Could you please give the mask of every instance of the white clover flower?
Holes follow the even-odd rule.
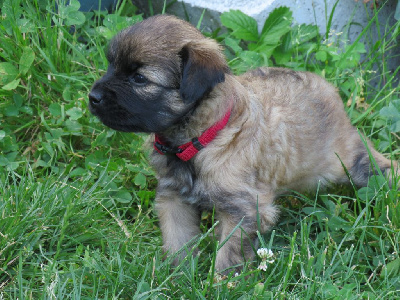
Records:
[[[266,271],[267,269],[267,265],[266,261],[263,260],[258,267],[259,270]]]
[[[262,259],[269,259],[273,257],[273,253],[271,249],[265,248],[261,248],[257,250],[257,255]]]
[[[257,254],[262,260],[259,266],[258,267],[259,270],[266,271],[267,267],[267,264],[271,264],[275,261],[274,256],[273,251],[267,248],[261,248],[257,250]]]

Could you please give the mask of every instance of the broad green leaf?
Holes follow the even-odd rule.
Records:
[[[93,144],[97,146],[100,145],[106,145],[107,143],[107,131],[104,131],[100,133],[96,138]]]
[[[250,69],[252,69],[265,65],[265,62],[264,57],[262,54],[252,51],[244,51],[239,54],[238,58],[234,59],[228,63],[230,66],[235,73],[238,74],[242,73]]]
[[[398,121],[393,123],[392,123],[390,127],[390,131],[393,132],[400,132],[400,121]]]
[[[267,58],[269,58],[272,54],[277,45],[265,44],[259,44],[261,45],[254,44],[250,44],[248,48],[249,48],[250,51],[256,52],[263,56]]]
[[[24,100],[24,98],[19,94],[15,94],[14,93],[13,98],[15,104],[18,108],[22,107]]]
[[[289,32],[284,35],[282,39],[281,52],[287,53],[289,53],[295,49],[296,52],[307,52],[311,45],[316,45],[316,43],[312,43],[313,39],[318,36],[318,27],[315,25],[308,25],[302,24],[292,28]],[[274,55],[275,58],[275,52]]]
[[[142,16],[125,17],[115,14],[109,14],[104,18],[103,23],[104,26],[109,29],[115,33],[127,27],[132,25],[137,22],[142,20]]]
[[[325,62],[327,60],[327,56],[328,57],[326,52],[321,50],[319,51],[315,54],[315,58],[320,61]]]
[[[123,3],[123,6],[119,10],[119,14],[123,16],[129,16],[136,15],[137,13],[138,8],[133,4],[133,1],[125,1],[125,2],[121,2],[121,4]]]
[[[19,73],[18,69],[11,63],[7,62],[1,62],[0,65],[0,85],[5,85],[16,79],[16,78]]]
[[[41,144],[43,148],[51,158],[53,158],[55,154],[55,149],[51,143],[49,143],[45,142]],[[50,140],[52,138],[50,134],[47,132],[45,132],[45,134],[46,140]]]
[[[263,55],[253,51],[242,51],[238,56],[238,57],[230,61],[229,64],[230,68],[234,71],[235,74],[240,74],[249,70],[250,69],[252,69],[265,65]]]
[[[48,138],[48,140],[53,140],[51,139],[57,140],[61,138],[62,136],[67,134],[67,132],[66,134],[62,128],[52,128],[50,132],[51,134],[51,138]]]
[[[5,1],[0,1],[1,21],[0,20],[1,27],[2,27],[6,30],[7,34],[12,35],[13,33],[13,28],[18,21],[19,18],[23,11],[23,5],[20,5],[18,1],[17,3],[15,0],[3,0]],[[1,5],[2,2],[2,7]]]
[[[252,68],[258,67],[262,65],[264,61],[262,56],[258,53],[251,51],[243,51],[240,55],[239,57],[248,64],[249,67]]]
[[[362,43],[358,42],[357,44],[356,42],[354,49],[353,48],[354,52],[362,53],[366,53],[365,47],[364,43]]]
[[[76,169],[72,170],[69,174],[70,177],[82,176],[87,173],[87,169],[86,171],[85,169],[81,167],[77,167]]]
[[[59,103],[55,103],[55,102],[49,105],[48,109],[52,116],[61,116],[61,105]]]
[[[138,173],[135,177],[134,179],[134,183],[142,188],[144,188],[146,186],[146,182],[147,182],[146,176],[141,173]]]
[[[104,26],[99,26],[95,28],[97,34],[101,35],[102,36],[108,40],[112,38],[114,36],[114,32],[108,28]]]
[[[350,283],[352,284],[347,284],[342,287],[342,288],[338,293],[338,295],[341,295],[337,298],[346,299],[351,299],[357,289],[357,284],[355,283]]]
[[[29,115],[33,115],[33,111],[32,107],[28,106],[23,106],[19,108],[20,111]]]
[[[292,60],[292,53],[290,52],[275,51],[277,50],[275,49],[272,55],[274,55],[273,56],[275,60],[278,65],[287,65],[291,63],[293,63]]]
[[[400,275],[400,257],[399,257],[394,260],[388,263],[386,266],[387,273],[382,271],[381,274],[381,278],[385,278],[386,276],[387,275],[392,278]]]
[[[142,19],[141,15],[130,17],[129,18],[120,16],[115,14],[109,14],[104,18],[103,23],[104,26],[99,26],[95,28],[96,32],[107,39],[111,39],[117,32],[142,20]]]
[[[9,0],[5,0],[1,2],[2,4],[2,5],[1,9],[3,14],[3,18],[6,18],[17,19],[17,17],[21,14],[22,10],[22,5],[15,5],[15,2],[17,1]]]
[[[71,89],[69,85],[67,85],[64,89],[62,93],[63,99],[67,101],[71,101],[72,100],[71,95]]]
[[[21,33],[25,33],[34,32],[36,29],[35,24],[30,20],[25,18],[21,18],[16,20],[16,23],[18,27],[21,32]]]
[[[290,31],[292,22],[292,13],[288,7],[279,7],[271,12],[264,24],[261,34],[262,43],[269,45],[278,45],[280,40],[286,33]]]
[[[255,19],[249,16],[238,10],[230,10],[229,12],[225,12],[221,14],[221,23],[226,27],[232,30],[232,35],[239,39],[242,39],[246,41],[257,41],[259,37],[258,32],[258,28],[257,23]]]
[[[130,193],[126,190],[121,190],[119,191],[118,191],[114,197],[115,197],[115,200],[121,203],[129,203],[132,199],[132,197]]]
[[[237,55],[244,50],[239,46],[240,41],[235,39],[233,39],[229,37],[226,37],[224,41],[226,46],[233,50],[236,55]]]
[[[90,169],[95,168],[108,160],[105,156],[103,151],[99,150],[98,150],[93,153],[86,156],[85,159],[85,168],[89,170]],[[104,177],[104,181],[105,180],[108,178]]]
[[[0,141],[3,140],[6,134],[4,130],[0,130]]]
[[[347,230],[351,228],[351,227],[347,221],[342,218],[341,218],[338,216],[332,215],[331,217],[330,215],[328,222],[328,226],[332,231]]]
[[[67,13],[75,11],[78,11],[81,5],[79,1],[77,0],[70,0],[68,4],[65,8],[67,12]]]
[[[9,162],[8,160],[5,156],[0,154],[0,166],[5,167],[3,166],[7,166]]]
[[[380,110],[379,114],[389,120],[393,122],[396,122],[400,120],[400,99],[395,100],[391,101],[387,107],[384,107]]]
[[[297,44],[303,44],[310,41],[316,37],[318,36],[318,26],[314,25],[312,25],[300,24],[298,28],[293,37],[293,42]]]
[[[65,24],[68,26],[77,25],[82,25],[86,20],[85,16],[82,12],[78,11],[75,11],[68,13]]]
[[[19,162],[9,162],[7,166],[7,170],[9,171],[13,171],[17,169],[19,165]]]
[[[9,105],[11,106],[6,107],[4,111],[4,114],[9,117],[16,116],[19,114],[19,108],[14,105]]]
[[[66,25],[69,26],[78,25],[82,25],[86,20],[86,18],[84,14],[80,11],[79,10],[80,6],[80,2],[77,0],[70,0],[66,6],[63,4],[59,4],[58,8],[59,12],[59,17],[64,20]],[[59,22],[58,20],[53,18],[53,22],[54,20],[57,25]]]
[[[70,118],[72,120],[77,120],[83,116],[83,112],[81,108],[75,107],[72,108],[66,111],[66,113]]]
[[[18,87],[20,81],[19,77],[18,79],[16,79],[3,86],[2,89],[7,90],[13,90]]]
[[[15,161],[17,157],[18,153],[19,152],[10,152],[12,153],[8,153],[6,156],[8,160],[8,161],[12,162],[10,161]]]
[[[35,58],[35,54],[33,50],[29,47],[24,47],[23,52],[20,58],[19,63],[19,72],[24,75],[30,69]]]
[[[258,283],[255,287],[254,292],[254,296],[257,297],[263,296],[263,295],[265,291],[264,284],[262,283]]]
[[[71,118],[65,121],[65,125],[69,132],[75,135],[82,135],[82,125],[76,120],[72,120]]]

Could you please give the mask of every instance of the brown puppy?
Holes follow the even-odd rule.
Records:
[[[341,163],[346,167],[354,183],[359,186],[367,185],[368,177],[374,172],[367,151],[372,154],[380,170],[387,173],[398,165],[384,157],[371,147],[367,150],[357,131],[350,123],[344,110],[342,101],[334,87],[318,76],[310,73],[276,68],[259,68],[238,77],[231,74],[219,46],[215,41],[205,37],[191,25],[174,17],[165,15],[150,18],[120,32],[111,42],[108,53],[109,67],[107,73],[95,83],[89,95],[89,108],[106,125],[117,130],[156,133],[152,160],[159,182],[155,199],[166,252],[175,253],[200,233],[199,226],[201,210],[215,210],[218,221],[217,230],[220,241],[224,241],[241,221],[240,226],[218,252],[215,266],[220,271],[253,258],[252,246],[256,241],[256,231],[265,232],[276,220],[278,211],[272,202],[282,191],[313,189],[320,183],[341,183],[350,182]]]

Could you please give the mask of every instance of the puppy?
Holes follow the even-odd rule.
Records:
[[[265,232],[275,223],[278,211],[273,202],[278,195],[286,191],[312,189],[321,184],[353,182],[356,186],[365,186],[370,175],[378,172],[370,163],[369,152],[381,171],[386,175],[398,166],[374,150],[369,142],[364,140],[350,123],[336,89],[317,75],[280,68],[258,68],[237,77],[231,74],[219,45],[213,40],[205,37],[193,26],[172,16],[160,15],[148,19],[122,31],[110,42],[108,53],[109,66],[106,74],[94,84],[89,95],[89,109],[106,125],[118,131],[153,133],[154,146],[151,162],[157,173],[158,183],[155,205],[159,218],[165,252],[176,253],[200,233],[199,225],[201,210],[214,210],[219,223],[216,228],[220,242],[226,241],[217,253],[216,269],[222,271],[252,259],[257,239],[256,231]]]

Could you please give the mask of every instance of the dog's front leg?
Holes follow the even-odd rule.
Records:
[[[256,231],[256,223],[252,222],[251,227],[251,229],[245,217],[241,220],[238,218],[234,218],[230,215],[223,213],[217,216],[219,221],[217,233],[218,233],[220,244],[222,247],[218,250],[216,258],[216,270],[222,272],[231,272],[229,268],[234,267],[240,269],[243,262],[246,261],[252,260],[254,256],[253,248],[257,242]]]
[[[244,261],[249,261],[253,260],[255,254],[255,250],[258,246],[257,230],[262,234],[266,232],[275,222],[278,212],[277,208],[273,205],[274,193],[265,193],[254,198],[250,196],[244,196],[237,198],[232,196],[219,202],[216,208],[216,215],[219,222],[217,228],[217,232],[221,247],[217,252],[216,263],[216,269],[221,272],[229,272],[231,267],[235,267],[239,271]]]
[[[188,254],[187,251],[191,249],[191,245],[187,243],[189,242],[195,237],[200,234],[200,213],[198,209],[192,205],[184,202],[181,196],[177,192],[171,191],[158,191],[155,201],[156,203],[155,208],[158,214],[160,226],[163,238],[163,249],[171,255],[176,254],[179,250],[183,250],[174,261],[175,266]]]

